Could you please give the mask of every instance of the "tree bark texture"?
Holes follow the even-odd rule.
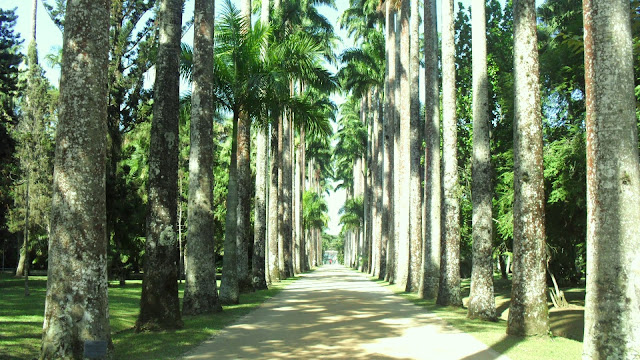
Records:
[[[279,186],[278,188],[279,178],[278,173],[279,169],[278,134],[276,129],[277,125],[272,123],[270,133],[269,174],[269,196],[268,200],[269,204],[268,219],[268,265],[269,279],[271,283],[280,280],[279,262],[278,229],[279,221],[278,210]]]
[[[267,131],[268,127],[258,129],[256,140],[256,181],[254,233],[254,238],[252,260],[252,285],[256,290],[267,289],[266,277],[265,250],[266,245],[267,221],[266,186],[266,181],[268,177],[267,168],[267,158],[268,150]]]
[[[186,279],[183,303],[183,313],[189,315],[217,312],[222,310],[218,297],[216,279],[214,221],[212,209],[213,199],[213,130],[212,123],[214,114],[213,93],[213,64],[214,0],[196,0],[194,6],[194,60],[190,133],[189,182],[188,213],[188,234],[186,255],[189,266],[186,270]]]
[[[238,203],[237,224],[236,231],[237,253],[238,283],[240,292],[248,292],[253,291],[252,281],[249,266],[250,262],[249,257],[249,242],[252,241],[250,230],[251,202],[252,184],[250,157],[251,149],[251,121],[248,112],[243,109],[240,113],[238,125],[237,149]]]
[[[405,203],[410,196],[410,181],[409,176],[410,166],[409,161],[410,111],[411,104],[410,73],[410,8],[409,1],[402,1],[399,13],[399,21],[400,39],[398,73],[399,87],[398,100],[399,116],[396,127],[397,131],[397,153],[394,165],[398,178],[396,183],[398,187],[396,192],[398,196],[395,200],[396,208],[395,214],[396,218],[396,272],[395,282],[402,288],[406,288],[409,276],[409,255],[410,207]]]
[[[514,136],[514,156],[513,255],[514,259],[513,270],[512,292],[508,323],[507,333],[513,335],[546,335],[549,330],[547,299],[546,294],[545,249],[544,193],[542,131],[535,5],[535,0],[515,0],[514,5],[514,63],[515,117],[513,126]]]
[[[640,359],[640,250],[640,233],[637,228],[640,223],[640,172],[634,90],[632,43],[628,1],[584,0],[583,7],[585,34],[585,66],[587,121],[587,270],[584,347],[583,359]]]
[[[281,274],[283,278],[288,278],[293,276],[292,235],[292,169],[291,148],[292,144],[291,133],[291,121],[290,114],[286,114],[283,118],[282,135],[282,185],[281,192],[282,198],[279,199],[282,205],[282,211],[281,215],[282,219],[281,226],[279,227],[280,235],[282,238],[282,245],[283,273]]]
[[[373,135],[372,168],[373,206],[372,219],[373,233],[372,237],[373,243],[373,270],[372,277],[380,278],[383,265],[382,221],[382,194],[383,190],[382,185],[383,175],[382,158],[383,160],[382,143],[383,129],[382,125],[383,117],[383,108],[381,100],[379,88],[374,88],[374,103]]]
[[[455,64],[454,19],[454,0],[443,0],[442,5],[442,19],[443,23],[442,40],[443,114],[443,166],[442,183],[443,189],[441,229],[442,240],[441,271],[439,291],[437,300],[438,304],[448,306],[462,306],[462,300],[460,286],[460,217],[459,196],[460,192],[458,180],[457,139]]]
[[[409,78],[411,98],[410,108],[409,153],[409,188],[410,193],[409,216],[410,227],[409,238],[409,277],[407,283],[406,290],[412,292],[418,292],[420,287],[422,270],[422,253],[423,249],[422,232],[422,191],[421,164],[423,136],[420,115],[419,84],[420,61],[419,56],[419,31],[420,15],[418,9],[418,0],[411,0],[410,54],[410,74]]]
[[[435,299],[439,291],[441,239],[441,201],[440,134],[440,105],[438,71],[438,37],[436,23],[436,0],[429,0],[424,7],[425,69],[425,141],[426,145],[425,156],[425,180],[424,199],[426,210],[426,215],[423,220],[425,238],[423,242],[423,278],[420,291],[421,297],[428,299]]]
[[[222,277],[219,298],[222,304],[237,304],[239,301],[239,293],[237,257],[237,227],[238,223],[237,218],[238,202],[237,155],[238,111],[234,112],[232,136],[232,145],[229,170],[228,191],[226,203],[227,211],[225,219],[225,234],[223,260]]]
[[[105,182],[106,154],[107,84],[109,12],[110,2],[106,0],[79,0],[68,3],[63,44],[64,50],[61,80],[60,109],[56,138],[55,163],[51,220],[47,290],[40,359],[83,358],[86,343],[97,341],[104,346],[105,358],[112,358],[108,304],[106,210]]]
[[[396,59],[395,40],[396,36],[395,27],[395,18],[396,12],[390,1],[386,3],[386,12],[385,16],[386,26],[386,75],[387,80],[385,96],[386,103],[385,114],[383,125],[383,170],[384,174],[383,185],[383,217],[382,240],[387,249],[385,263],[384,280],[389,281],[390,283],[394,281],[395,266],[395,215],[394,211],[395,205],[394,199],[395,191],[394,161],[395,157],[395,120],[396,116],[395,96],[397,84],[396,77]]]
[[[493,285],[492,233],[492,178],[488,100],[488,82],[487,65],[485,0],[477,0],[472,4],[473,104],[473,147],[472,180],[472,231],[473,245],[471,285],[468,309],[468,317],[489,320],[495,320],[496,312]]]
[[[154,91],[153,118],[150,138],[149,161],[149,169],[148,206],[143,284],[139,315],[136,327],[137,331],[146,330],[175,329],[182,327],[179,304],[177,278],[178,249],[176,224],[177,217],[178,133],[179,109],[179,63],[183,0],[163,0],[160,4],[158,17],[160,32]]]

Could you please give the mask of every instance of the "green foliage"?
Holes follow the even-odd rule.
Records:
[[[124,287],[115,287],[116,283],[110,283],[109,292],[109,303],[110,323],[115,350],[115,359],[176,359],[207,339],[219,333],[219,331],[255,309],[295,280],[291,279],[275,283],[267,290],[262,290],[243,295],[240,299],[240,304],[225,307],[223,312],[215,314],[183,317],[184,327],[178,331],[136,333],[133,328],[139,311],[139,302],[141,291],[141,281],[132,281]],[[24,297],[24,280],[11,277],[4,273],[0,273],[0,323],[2,323],[0,342],[0,359],[29,359],[36,358],[40,348],[46,289],[46,277],[34,276],[30,278],[30,296],[27,302]],[[179,295],[181,301],[183,296],[183,288],[180,284]]]
[[[48,246],[48,234],[49,216],[52,192],[54,145],[55,128],[57,121],[56,113],[57,103],[57,90],[52,90],[37,60],[36,44],[30,43],[28,51],[28,64],[29,68],[26,74],[26,83],[24,96],[18,100],[20,107],[19,122],[12,132],[16,145],[16,150],[14,155],[19,166],[19,172],[13,175],[17,178],[13,185],[14,202],[9,214],[8,228],[11,232],[16,233],[16,237],[22,237],[25,225],[27,203],[29,207],[29,249],[35,251],[36,256],[28,257],[41,268],[46,268],[46,262]]]
[[[334,235],[323,233],[322,236],[322,246],[323,252],[329,250],[334,250],[338,252],[337,259],[339,264],[344,264],[344,237],[339,235]]]
[[[346,200],[344,206],[339,210],[340,218],[340,223],[342,227],[341,233],[350,230],[357,230],[361,228],[364,224],[364,204],[362,195],[357,197],[351,198]]]
[[[310,230],[315,229],[322,230],[326,227],[329,220],[328,213],[328,207],[325,199],[317,193],[313,191],[305,191],[303,195],[303,226],[304,230]]]

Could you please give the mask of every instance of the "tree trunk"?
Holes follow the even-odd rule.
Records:
[[[178,135],[179,109],[179,64],[182,12],[183,1],[179,0],[162,0],[159,9],[160,44],[158,50],[154,91],[153,119],[150,138],[149,156],[148,207],[143,285],[140,307],[140,312],[136,325],[137,331],[146,330],[175,329],[183,326],[180,314],[177,279],[178,250],[176,225],[177,211]]]
[[[254,239],[252,261],[252,285],[256,290],[267,289],[266,277],[265,252],[267,225],[266,191],[267,169],[267,161],[268,145],[266,132],[268,127],[258,129],[256,148],[256,181],[254,235]]]
[[[374,92],[373,101],[374,103],[372,108],[374,112],[373,127],[372,170],[373,205],[372,216],[372,232],[373,266],[372,277],[380,278],[381,274],[383,246],[382,241],[382,161],[383,155],[381,143],[382,143],[382,124],[383,118],[382,107],[379,88],[375,87]]]
[[[640,233],[637,228],[640,223],[640,174],[638,148],[637,121],[635,111],[632,35],[629,17],[629,2],[621,0],[614,1],[584,0],[583,5],[585,33],[585,63],[587,122],[587,204],[588,208],[587,257],[587,292],[585,310],[584,359],[636,359],[640,357],[640,261]]]
[[[107,272],[106,198],[105,193],[106,151],[107,88],[109,9],[111,3],[106,0],[79,0],[68,3],[65,23],[59,118],[56,137],[56,149],[50,235],[47,290],[40,359],[77,358],[83,358],[85,346],[92,346],[106,358],[111,358],[113,349],[110,335]]]
[[[240,111],[238,126],[237,164],[238,188],[238,212],[236,232],[237,252],[238,284],[240,292],[248,292],[253,291],[251,276],[249,268],[249,251],[250,231],[251,199],[251,172],[250,159],[251,147],[250,143],[251,139],[251,124],[248,112],[244,109]]]
[[[470,296],[468,307],[468,317],[486,320],[495,320],[496,313],[493,284],[492,241],[492,187],[488,98],[488,84],[486,42],[486,27],[485,4],[484,0],[477,0],[472,5],[473,103],[473,144],[472,189],[473,215],[472,226],[473,248],[472,270]]]
[[[278,230],[279,218],[278,205],[279,189],[278,185],[279,181],[278,171],[279,167],[278,137],[278,133],[276,129],[277,125],[272,123],[271,126],[270,147],[269,178],[269,205],[268,217],[269,221],[268,228],[268,270],[270,282],[280,281],[279,261]]]
[[[459,266],[460,246],[460,220],[458,170],[457,147],[456,95],[455,66],[454,17],[453,19],[454,4],[453,0],[444,0],[442,4],[442,19],[443,23],[442,40],[443,114],[443,203],[441,224],[442,228],[442,246],[440,283],[437,304],[447,306],[462,306],[462,299],[460,289],[460,270]]]
[[[385,16],[387,37],[386,46],[386,60],[387,65],[386,70],[386,104],[385,115],[383,125],[383,155],[384,153],[383,166],[384,177],[383,182],[383,205],[382,240],[387,249],[385,263],[384,280],[389,281],[391,284],[394,280],[395,266],[395,214],[394,210],[395,206],[394,198],[395,192],[394,162],[395,156],[395,121],[396,117],[395,94],[397,85],[396,76],[396,44],[395,17],[396,13],[389,0],[386,4],[386,12]]]
[[[292,169],[291,148],[292,144],[291,133],[291,117],[289,112],[283,117],[282,136],[282,198],[279,199],[282,205],[282,211],[281,215],[282,219],[281,226],[279,229],[282,240],[282,251],[283,266],[281,274],[283,278],[288,278],[294,276],[293,267],[292,244]]]
[[[419,30],[420,16],[418,6],[418,0],[411,0],[410,56],[409,60],[410,116],[408,143],[409,170],[408,177],[410,195],[409,196],[409,221],[410,225],[409,240],[409,275],[406,290],[412,292],[419,292],[422,276],[422,254],[423,248],[422,231],[422,190],[421,165],[423,134],[421,130],[419,88],[419,73],[420,69],[419,48]]]
[[[423,278],[420,293],[422,298],[429,299],[436,299],[439,289],[441,242],[441,195],[440,150],[440,125],[438,67],[438,37],[436,23],[436,0],[429,0],[424,6],[425,70],[425,140],[426,144],[425,157],[425,178],[424,201],[426,209],[426,215],[423,220],[425,238],[423,242]]]
[[[220,292],[220,300],[222,304],[237,304],[239,301],[239,293],[237,257],[237,227],[238,223],[237,219],[238,201],[237,164],[237,154],[238,112],[235,110],[233,120],[232,141],[232,145],[229,170],[228,191],[226,204],[227,206],[227,211],[225,219],[225,236],[223,260],[222,278]]]
[[[513,259],[513,272],[512,291],[507,333],[513,335],[546,335],[549,331],[545,268],[545,245],[543,151],[538,58],[535,6],[535,0],[514,0],[514,86],[515,90],[514,149]]]
[[[190,134],[188,219],[189,228],[187,245],[189,249],[186,253],[189,265],[187,270],[183,304],[183,313],[189,315],[217,312],[222,310],[218,297],[216,276],[215,253],[214,221],[212,209],[213,199],[213,132],[212,121],[214,112],[213,95],[213,44],[214,0],[196,0],[194,7],[194,63]]]

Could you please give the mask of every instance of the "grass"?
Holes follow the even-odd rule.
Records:
[[[394,293],[435,314],[457,329],[470,334],[488,346],[500,353],[506,355],[515,360],[537,360],[580,359],[582,354],[582,342],[554,335],[534,337],[519,337],[506,334],[507,321],[504,317],[495,322],[491,322],[467,319],[467,309],[462,307],[445,307],[436,305],[434,300],[421,299],[416,293],[408,293],[396,285],[392,285],[377,279],[372,278],[372,280],[390,288]],[[510,281],[496,278],[495,289],[496,301],[499,311],[508,309],[508,304],[511,286]],[[469,291],[469,279],[462,282],[463,296],[468,297]],[[551,329],[553,334],[555,323],[562,323],[561,319],[555,322],[551,320]]]
[[[114,281],[109,289],[110,323],[116,359],[173,359],[183,354],[256,308],[265,301],[275,295],[296,279],[290,279],[275,284],[269,289],[241,295],[239,305],[225,306],[223,312],[209,315],[183,316],[184,328],[180,330],[150,333],[135,333],[133,327],[138,315],[141,290],[141,281],[128,281],[126,287],[119,287]],[[38,356],[42,331],[46,286],[46,277],[40,276],[30,277],[30,286],[31,296],[24,298],[24,281],[7,274],[0,274],[0,359],[32,359]],[[182,301],[183,287],[181,284],[179,294]]]

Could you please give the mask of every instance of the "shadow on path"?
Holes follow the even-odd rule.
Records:
[[[186,355],[184,359],[233,359],[250,358],[273,359],[388,359],[507,359],[469,335],[449,326],[442,320],[392,293],[379,284],[368,280],[367,276],[335,265],[320,268],[314,272],[307,274],[257,309]]]

